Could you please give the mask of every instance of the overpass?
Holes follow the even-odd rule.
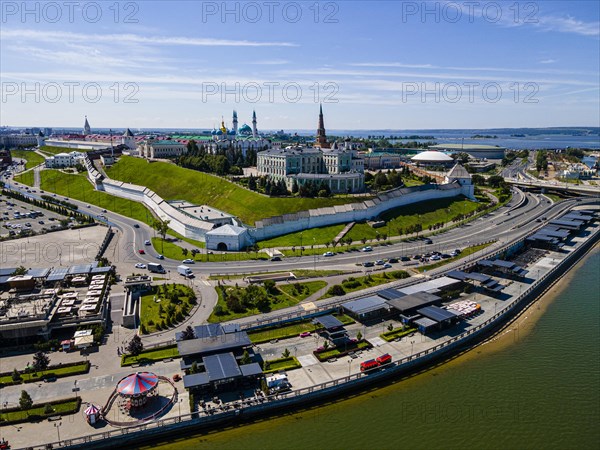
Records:
[[[600,187],[596,186],[583,185],[579,185],[567,183],[555,182],[550,182],[539,180],[520,180],[512,178],[505,178],[505,181],[510,184],[516,186],[526,189],[540,189],[545,192],[550,191],[559,191],[565,193],[569,193],[583,195],[589,195],[596,196],[600,195]]]

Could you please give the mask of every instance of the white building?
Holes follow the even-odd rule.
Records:
[[[187,153],[187,146],[179,142],[165,139],[163,140],[149,139],[138,144],[137,149],[141,157],[152,159],[163,158],[172,158],[180,156]]]
[[[0,144],[8,149],[12,148],[21,147],[33,146],[37,145],[37,136],[33,134],[9,134],[0,136]]]
[[[334,149],[307,147],[287,147],[285,148],[274,148],[258,153],[257,158],[257,170],[259,176],[267,176],[275,180],[285,180],[288,190],[292,188],[294,181],[300,186],[309,182],[321,184],[321,182],[326,182],[332,192],[362,192],[364,188],[364,163],[354,150],[332,148]]]
[[[80,152],[73,152],[69,153],[59,153],[51,157],[45,158],[45,168],[59,168],[72,167],[78,164],[85,165],[85,154]]]
[[[250,243],[250,237],[246,228],[236,226],[227,224],[209,231],[205,233],[206,247],[208,249],[222,251],[240,251]]]

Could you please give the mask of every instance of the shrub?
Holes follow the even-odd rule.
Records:
[[[344,288],[340,285],[335,285],[328,289],[327,293],[330,295],[336,296],[340,296],[345,295],[346,292],[345,292]]]

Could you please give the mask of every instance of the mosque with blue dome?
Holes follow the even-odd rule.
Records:
[[[214,128],[211,132],[212,142],[205,143],[206,148],[215,154],[218,150],[232,148],[236,150],[241,150],[245,157],[248,150],[260,151],[265,150],[271,147],[271,142],[258,133],[256,112],[253,110],[252,121],[252,127],[245,123],[240,127],[238,127],[238,120],[237,111],[233,110],[232,128],[228,129],[225,125],[224,119],[222,120],[220,128]]]

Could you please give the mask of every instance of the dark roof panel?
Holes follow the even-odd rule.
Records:
[[[416,311],[420,314],[437,322],[442,322],[456,318],[458,316],[452,312],[442,308],[435,306],[427,306]]]
[[[238,366],[236,359],[232,353],[224,353],[203,357],[203,362],[210,382],[240,377],[242,374]]]
[[[387,288],[388,289],[384,289],[377,292],[377,295],[387,300],[390,300],[404,296],[405,294],[402,293],[395,289]]]
[[[441,301],[441,298],[435,295],[425,292],[418,292],[418,293],[407,295],[403,297],[390,300],[386,301],[390,306],[402,313],[408,312],[416,309],[422,307],[430,305],[437,302]]]
[[[247,364],[239,366],[240,370],[241,370],[242,376],[246,377],[247,376],[254,376],[263,374],[261,366],[257,363],[249,363],[251,364]]]
[[[343,327],[343,323],[336,318],[332,315],[328,315],[324,316],[318,317],[312,322],[316,322],[320,324],[327,330]]]
[[[342,305],[343,308],[355,314],[364,314],[386,308],[387,304],[385,299],[378,296],[371,296],[344,303]]]

